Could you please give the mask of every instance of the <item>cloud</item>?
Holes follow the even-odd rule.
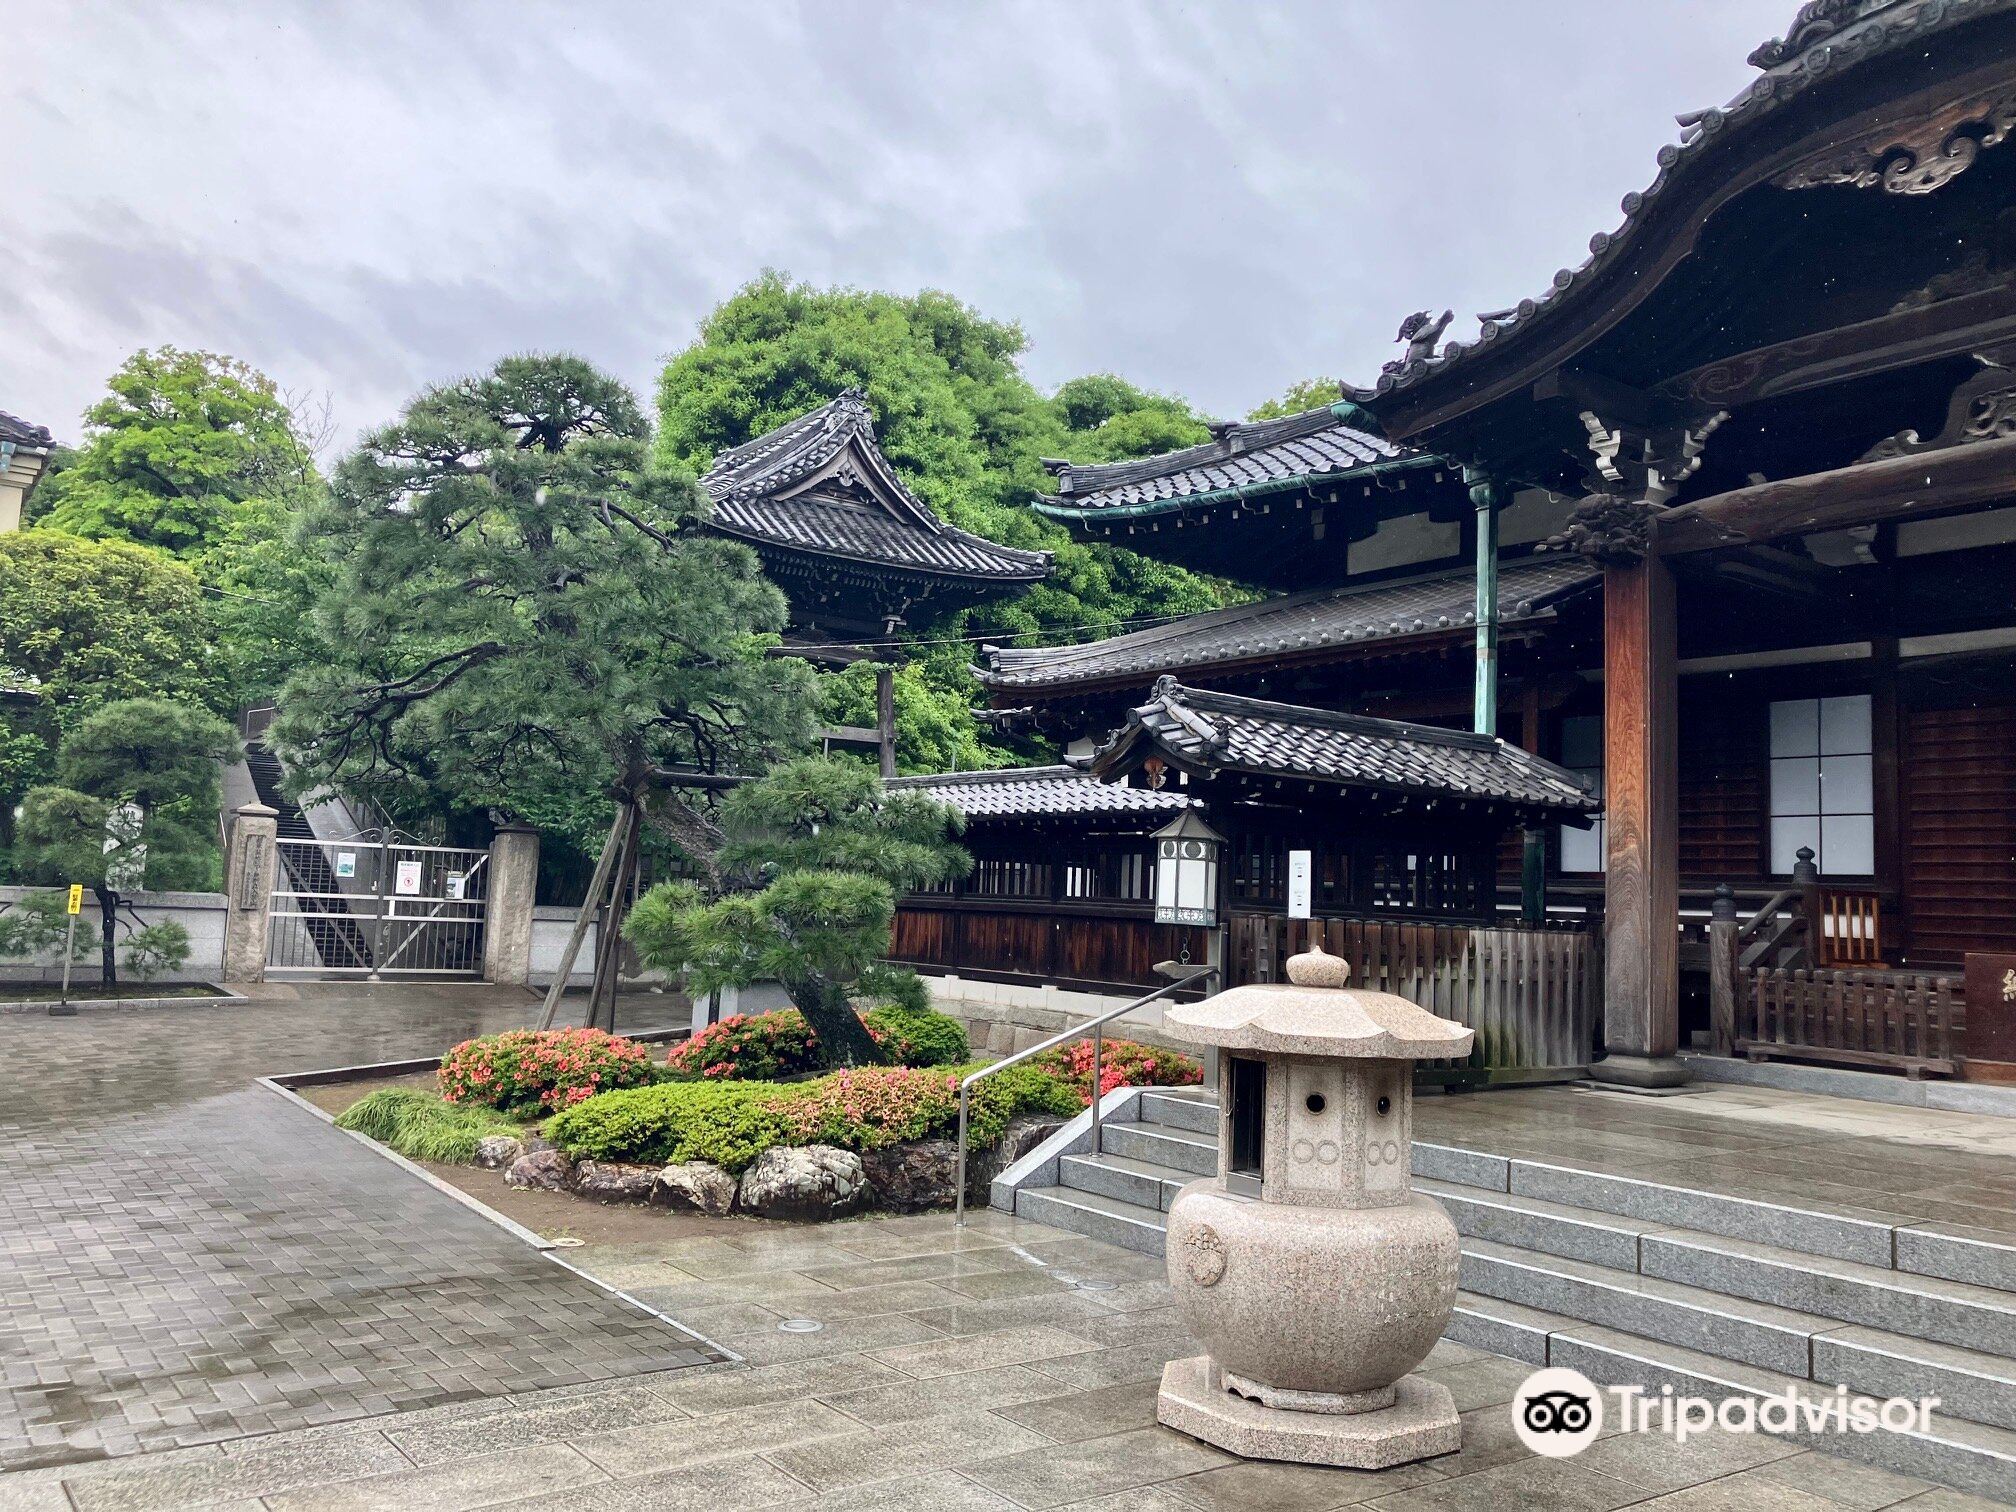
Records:
[[[1615,5],[1606,0],[1419,0],[1413,4],[1141,0],[689,6],[531,3],[256,7],[202,0],[170,7],[56,3],[16,38],[0,118],[12,169],[0,216],[0,406],[66,434],[128,351],[166,341],[233,352],[295,390],[330,390],[346,431],[383,421],[416,388],[525,348],[575,349],[643,389],[714,304],[767,265],[810,280],[903,290],[939,286],[1032,334],[1031,374],[1045,384],[1108,368],[1231,415],[1313,373],[1367,376],[1387,354],[1399,316],[1426,303],[1475,312],[1538,290],[1647,178],[1676,111],[1726,99],[1748,76],[1741,57],[1784,20],[1781,0]]]

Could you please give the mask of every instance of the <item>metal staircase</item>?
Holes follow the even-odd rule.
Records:
[[[1462,1235],[1461,1290],[1449,1338],[1534,1364],[1573,1367],[1595,1381],[1711,1397],[1791,1391],[1812,1400],[1840,1386],[1867,1397],[1939,1397],[1929,1432],[1795,1433],[1802,1443],[1998,1499],[2016,1501],[2016,1241],[1936,1224],[1888,1224],[1875,1214],[1774,1202],[1418,1141],[1411,1160],[1419,1189],[1440,1199]],[[1028,1160],[995,1184],[994,1206],[1074,1232],[1153,1254],[1162,1252],[1167,1208],[1185,1183],[1217,1172],[1217,1100],[1186,1091],[1141,1093],[1107,1114],[1101,1153]]]

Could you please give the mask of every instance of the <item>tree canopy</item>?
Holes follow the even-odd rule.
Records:
[[[689,883],[662,884],[640,899],[626,930],[647,965],[688,972],[691,989],[699,993],[766,980],[779,981],[815,1031],[826,1064],[871,1062],[881,1057],[849,1001],[888,949],[896,899],[901,893],[964,874],[971,860],[953,839],[962,822],[956,812],[915,791],[889,792],[874,773],[858,763],[812,757],[792,761],[732,791],[721,809],[726,839],[716,861],[728,891],[710,899]]]
[[[1254,407],[1245,418],[1255,421],[1281,418],[1338,403],[1342,393],[1342,381],[1332,378],[1318,377],[1295,382],[1279,396]]]
[[[218,763],[236,756],[237,741],[230,725],[205,708],[157,699],[137,698],[107,703],[77,722],[64,734],[57,761],[56,782],[27,792],[19,831],[24,851],[45,881],[90,885],[100,901],[104,981],[116,982],[115,945],[120,894],[143,888],[196,888],[217,886]]]
[[[296,500],[316,486],[312,450],[297,429],[294,413],[271,379],[233,358],[165,347],[135,353],[108,379],[109,394],[85,411],[86,441],[37,487],[32,509],[39,523],[86,537],[123,539],[193,557],[219,544],[244,512],[258,500],[272,506]]]
[[[336,469],[327,505],[311,514],[306,537],[332,564],[332,583],[317,600],[316,627],[328,659],[295,674],[284,691],[275,736],[297,780],[372,795],[397,817],[421,791],[473,809],[491,808],[585,836],[618,804],[643,803],[646,820],[693,855],[712,852],[713,827],[695,804],[660,787],[664,771],[753,771],[808,741],[815,697],[808,666],[765,654],[784,622],[784,601],[747,548],[701,533],[702,498],[691,480],[652,457],[644,414],[627,388],[576,357],[537,355],[507,358],[488,373],[424,390],[394,423],[372,434]]]
[[[1205,610],[1224,602],[1224,587],[1199,575],[1108,546],[1086,544],[1029,508],[1031,497],[1052,487],[1041,459],[1050,455],[1097,461],[1147,454],[1209,439],[1205,421],[1180,399],[1149,393],[1111,374],[1075,379],[1046,398],[1018,367],[1028,343],[1019,326],[988,319],[950,296],[933,290],[906,296],[846,289],[815,289],[770,272],[748,285],[710,314],[694,343],[671,359],[659,380],[659,458],[700,472],[717,452],[800,415],[852,385],[866,390],[883,448],[919,495],[953,523],[1003,544],[1055,553],[1052,577],[1025,594],[964,611],[910,631],[920,641],[948,642],[963,635],[1005,639]],[[979,693],[966,669],[973,645],[942,643],[920,648],[920,672],[906,701],[899,689],[899,759],[906,770],[932,769],[954,750],[999,763],[1008,753],[981,740],[968,712]],[[844,686],[833,694],[850,708],[859,694]]]

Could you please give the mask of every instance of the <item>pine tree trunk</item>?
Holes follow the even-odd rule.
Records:
[[[830,1067],[882,1064],[884,1056],[851,1005],[843,987],[819,975],[785,982],[787,993],[817,1035],[820,1064]]]
[[[102,884],[94,884],[93,891],[101,913],[101,970],[103,982],[109,987],[117,987],[117,975],[115,950],[117,920],[116,915],[119,899],[117,892]]]

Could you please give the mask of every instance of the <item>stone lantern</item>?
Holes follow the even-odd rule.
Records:
[[[1167,1365],[1157,1407],[1160,1422],[1241,1456],[1375,1470],[1459,1449],[1461,1424],[1449,1389],[1412,1372],[1440,1338],[1454,1310],[1459,1255],[1456,1228],[1438,1203],[1410,1187],[1412,1072],[1415,1060],[1467,1056],[1474,1032],[1391,994],[1348,989],[1346,962],[1319,950],[1289,959],[1286,984],[1247,985],[1165,1012],[1169,1031],[1220,1051],[1220,1175],[1187,1184],[1168,1213],[1168,1273],[1179,1314],[1209,1354]]]

